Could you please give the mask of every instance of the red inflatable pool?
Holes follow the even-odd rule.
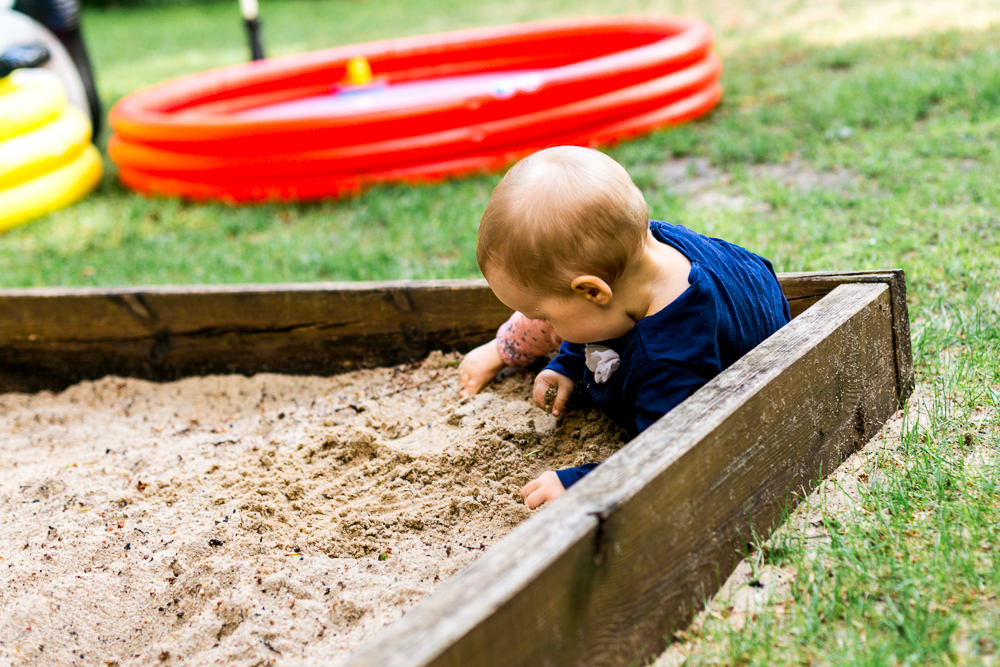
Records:
[[[721,60],[712,52],[713,30],[697,19],[673,17],[625,16],[552,21],[470,30],[346,46],[249,63],[195,74],[141,90],[122,99],[111,111],[109,151],[125,184],[142,192],[231,201],[298,200],[344,195],[378,181],[431,179],[473,171],[499,168],[527,153],[554,144],[602,145],[655,128],[687,121],[710,110],[720,99]],[[342,84],[349,59],[361,57],[369,62],[375,81],[362,87]]]

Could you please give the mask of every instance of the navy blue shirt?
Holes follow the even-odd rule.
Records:
[[[689,287],[675,300],[655,314],[643,318],[623,337],[597,343],[620,354],[619,368],[603,383],[596,383],[594,373],[585,365],[584,345],[565,342],[547,367],[568,377],[587,390],[599,408],[634,437],[789,321],[790,311],[770,262],[740,247],[720,239],[706,237],[681,226],[652,220],[649,225],[655,239],[676,249],[690,261]],[[564,487],[568,488],[597,464],[556,471]]]

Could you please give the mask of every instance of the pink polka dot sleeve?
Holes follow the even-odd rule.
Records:
[[[508,365],[516,367],[527,366],[543,355],[558,349],[562,340],[545,320],[532,320],[516,311],[498,330],[496,338],[501,359]]]

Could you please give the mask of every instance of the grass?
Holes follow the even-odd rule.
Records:
[[[965,249],[992,242],[989,210],[996,197],[991,174],[995,173],[1000,80],[994,30],[820,48],[789,41],[753,46],[727,62],[725,103],[709,119],[678,130],[659,133],[611,151],[641,183],[655,215],[729,238],[772,258],[779,269],[860,268],[918,263],[933,266],[915,278],[938,274],[958,256],[978,266],[989,258]],[[101,285],[466,277],[477,275],[472,252],[479,214],[497,176],[485,176],[428,187],[385,186],[348,201],[241,208],[144,199],[121,188],[110,163],[97,196],[4,235],[0,253],[0,283],[7,287],[38,285]],[[243,59],[245,47],[229,2],[90,12],[84,17],[106,106],[129,91],[170,76]],[[497,21],[503,14],[495,5],[459,3],[433,12],[415,0],[377,6],[395,20],[377,21],[375,4],[290,0],[272,5],[266,24],[270,51],[284,53],[331,43],[413,32]],[[658,181],[657,166],[669,156],[702,155],[733,174],[738,194],[771,205],[769,213],[692,208]],[[864,180],[857,192],[800,191],[748,174],[744,166],[758,162],[782,162],[797,153],[816,171],[838,167],[856,172]],[[567,13],[557,2],[545,8],[548,16]],[[515,4],[512,19],[525,18],[526,9]],[[943,227],[958,233],[932,239]],[[329,36],[315,26],[334,26]]]
[[[764,39],[733,25],[723,3],[707,2],[703,14],[721,28],[726,97],[720,108],[702,121],[612,148],[643,190],[653,215],[731,240],[772,259],[779,271],[903,267],[907,274],[918,385],[929,400],[871,466],[861,512],[828,518],[829,536],[817,542],[791,529],[759,547],[756,558],[795,573],[788,602],[765,609],[740,630],[724,622],[707,621],[695,637],[691,664],[768,665],[998,664],[1000,647],[1000,476],[997,452],[1000,402],[1000,193],[1000,30],[925,32],[909,38],[860,40],[824,45],[785,33]],[[100,190],[82,203],[0,236],[0,285],[5,287],[477,277],[473,251],[479,215],[497,178],[496,174],[427,186],[383,186],[346,201],[239,208],[140,198],[116,184],[111,164]],[[680,2],[572,3],[567,0],[484,2],[397,0],[377,3],[277,0],[263,8],[265,45],[275,54],[398,35],[551,16],[654,9],[695,12],[696,4]],[[243,60],[246,50],[232,3],[205,3],[89,11],[84,17],[104,101],[107,105],[132,90],[182,73]],[[709,164],[708,197],[678,194],[662,167],[671,158],[688,160],[692,173]],[[750,28],[766,24],[767,12],[745,19]],[[735,3],[743,12],[753,12],[754,3]]]

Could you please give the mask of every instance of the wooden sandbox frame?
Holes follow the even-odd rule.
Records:
[[[487,553],[354,653],[346,664],[352,667],[636,665],[663,649],[672,631],[682,628],[731,573],[753,536],[766,536],[812,487],[876,434],[913,390],[913,372],[903,271],[781,274],[779,278],[795,319],[636,438],[557,501],[521,524]],[[490,338],[509,314],[482,280],[96,289],[0,289],[0,392],[51,390],[110,374],[160,380],[217,373],[275,372],[324,375],[358,368],[414,361],[433,349],[466,350]]]

